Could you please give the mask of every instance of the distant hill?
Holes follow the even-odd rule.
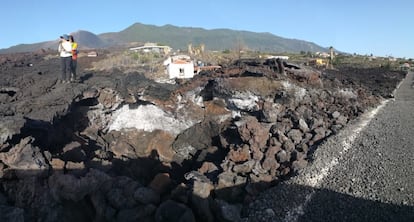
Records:
[[[104,41],[98,36],[90,32],[81,30],[70,34],[72,34],[77,42],[81,45],[83,49],[96,48],[104,48],[110,46],[110,44],[108,44]],[[30,52],[37,51],[43,49],[48,49],[57,50],[58,46],[58,41],[59,41],[58,37],[54,40],[31,44],[20,44],[6,49],[2,49],[1,48],[0,53],[5,54],[5,53],[26,52]]]
[[[204,44],[207,50],[218,50],[233,49],[241,46],[250,50],[269,52],[292,52],[309,51],[313,52],[320,51],[328,51],[328,49],[311,42],[294,39],[289,39],[277,36],[270,33],[259,33],[247,31],[240,31],[228,29],[215,29],[209,30],[201,28],[179,27],[171,25],[158,26],[136,23],[131,26],[119,32],[104,33],[97,35],[87,31],[79,31],[72,33],[82,48],[101,48],[114,47],[128,44],[134,42],[153,42],[168,45],[175,49],[187,49],[187,45],[190,43],[194,45]],[[56,40],[32,44],[22,44],[11,47],[7,49],[1,49],[0,53],[26,52],[35,51],[42,49],[57,49],[58,40]]]

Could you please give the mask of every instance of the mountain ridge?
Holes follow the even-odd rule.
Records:
[[[275,35],[269,32],[255,32],[243,30],[236,30],[224,28],[212,29],[208,29],[197,27],[184,27],[168,24],[160,26],[144,24],[138,22],[118,32],[108,32],[97,35],[91,32],[84,30],[79,30],[72,33],[79,44],[81,49],[89,49],[115,47],[124,47],[129,44],[136,42],[144,43],[147,42],[153,42],[170,46],[175,49],[186,50],[188,44],[198,45],[203,43],[207,50],[225,50],[238,48],[242,47],[247,50],[270,52],[294,52],[309,51],[313,52],[320,51],[328,51],[328,47],[323,47],[311,42],[303,40],[286,38]],[[30,44],[21,44],[4,49],[0,49],[0,53],[27,52],[37,51],[43,49],[53,49],[57,48],[58,40],[54,40]]]

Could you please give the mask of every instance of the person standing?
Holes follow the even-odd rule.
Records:
[[[71,82],[73,82],[77,81],[77,76],[76,72],[77,68],[77,64],[78,48],[78,43],[75,41],[73,36],[71,35],[70,34],[70,39],[72,50],[71,49],[72,54],[71,69]]]
[[[65,35],[60,36],[60,40],[58,50],[59,54],[60,52],[61,64],[61,82],[64,83],[69,83],[70,81],[71,66],[72,54],[72,46],[68,35],[64,34]]]

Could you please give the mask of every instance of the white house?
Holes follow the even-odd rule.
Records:
[[[289,58],[289,56],[287,56],[275,55],[277,56],[274,55],[266,57],[269,59],[275,59],[288,60]]]
[[[139,52],[139,51],[147,53],[147,52],[151,52],[162,53],[167,54],[171,52],[171,47],[167,46],[160,46],[154,43],[147,43],[143,46],[138,47],[130,48],[131,51]]]
[[[330,56],[330,54],[326,52],[316,52],[315,54],[320,57],[325,58],[331,57]]]
[[[184,78],[193,78],[194,76],[194,64],[190,57],[186,55],[177,55],[175,56],[169,57],[168,59],[164,61],[164,65],[166,66],[166,71],[169,76],[170,79],[179,78],[179,79]]]

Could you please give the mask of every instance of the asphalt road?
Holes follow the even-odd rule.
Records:
[[[258,200],[249,206],[248,217],[247,221],[353,221],[414,221],[414,89],[412,85],[414,72],[410,72],[394,93],[395,98],[386,101],[380,106],[365,114],[338,134],[330,138],[318,148],[314,155],[314,162],[297,176],[263,193]]]

